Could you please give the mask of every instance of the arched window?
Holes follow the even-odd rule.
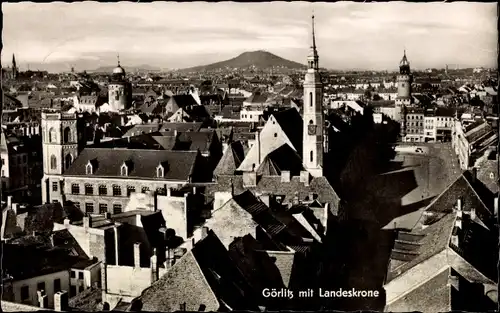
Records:
[[[310,162],[313,162],[313,151],[310,151]]]
[[[123,164],[121,168],[121,176],[127,176],[128,174],[128,168],[126,164]]]
[[[314,123],[311,119],[309,122],[309,125],[313,125]]]
[[[67,143],[71,141],[71,132],[69,127],[66,127],[63,132],[63,135],[64,143]]]
[[[57,167],[57,159],[55,155],[51,155],[50,160],[50,168],[52,169],[56,169]]]
[[[312,92],[309,93],[310,107],[313,107],[313,96]]]
[[[56,130],[54,128],[50,128],[49,133],[49,142],[51,143],[56,141]]]
[[[71,154],[67,154],[65,157],[65,169],[68,169],[71,164],[73,160],[73,158]]]
[[[86,174],[88,175],[92,175],[93,173],[93,168],[91,163],[89,162],[86,166]]]

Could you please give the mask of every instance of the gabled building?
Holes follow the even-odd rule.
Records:
[[[455,310],[474,311],[487,311],[497,307],[497,276],[496,272],[498,236],[494,224],[495,216],[498,212],[498,198],[492,203],[485,203],[476,191],[466,172],[454,182],[427,207],[416,226],[409,232],[399,231],[390,259],[389,268],[384,287],[386,291],[386,311],[410,311],[414,310],[438,312]]]

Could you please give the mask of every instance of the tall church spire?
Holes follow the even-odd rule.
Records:
[[[312,44],[311,48],[315,50],[316,50],[315,34],[315,30],[314,25],[315,27],[314,20],[314,13],[313,11],[312,20]]]
[[[12,67],[15,68],[16,68],[17,65],[16,64],[15,56],[13,53],[12,58]]]

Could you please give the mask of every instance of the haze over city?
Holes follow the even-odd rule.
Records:
[[[206,64],[232,58],[245,51],[265,50],[290,60],[303,63],[308,51],[310,38],[310,16],[313,11],[316,17],[316,38],[321,57],[321,66],[331,69],[356,69],[395,70],[405,48],[414,68],[424,69],[430,67],[442,68],[447,64],[457,64],[461,67],[495,67],[497,62],[497,16],[495,3],[376,3],[372,4],[347,2],[331,3],[282,2],[268,3],[205,3],[201,2],[183,3],[98,3],[94,2],[37,4],[27,3],[3,3],[2,8],[4,16],[2,64],[10,63],[14,52],[21,70],[28,68],[53,71],[67,71],[73,66],[78,70],[91,70],[101,66],[115,65],[117,52],[123,64],[129,66],[148,65],[160,68],[182,68]]]

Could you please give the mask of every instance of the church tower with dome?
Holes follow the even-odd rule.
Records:
[[[119,57],[118,55],[118,63],[117,67],[113,69],[112,77],[108,86],[108,102],[110,107],[112,111],[117,112],[128,109],[131,103],[131,84],[126,79],[126,75],[125,70],[121,67]]]

